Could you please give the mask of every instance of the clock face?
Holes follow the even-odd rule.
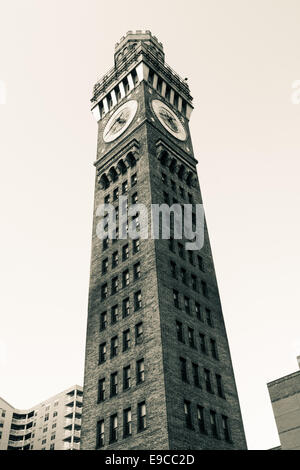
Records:
[[[103,140],[108,143],[114,140],[122,134],[129,126],[133,119],[135,115],[137,110],[138,104],[136,100],[130,100],[117,109],[113,115],[111,116],[106,125],[103,134]]]
[[[165,104],[161,100],[154,99],[152,102],[152,107],[155,114],[161,123],[173,136],[182,141],[186,140],[187,136],[183,125],[175,113]]]

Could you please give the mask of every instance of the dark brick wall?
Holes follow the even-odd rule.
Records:
[[[99,419],[105,419],[105,448],[130,449],[209,449],[246,448],[237,394],[207,231],[205,235],[205,244],[200,253],[204,260],[205,272],[200,272],[197,266],[190,266],[188,259],[184,261],[170,251],[167,240],[141,240],[140,253],[132,255],[132,241],[129,241],[130,255],[127,261],[121,262],[121,248],[127,241],[110,242],[107,250],[102,254],[102,242],[96,237],[96,227],[98,220],[94,212],[88,321],[87,332],[81,445],[82,449],[94,449],[96,445],[96,424]],[[128,194],[138,191],[138,203],[144,203],[150,211],[150,203],[163,203],[163,189],[184,204],[189,202],[162,185],[161,174],[162,166],[156,155],[156,144],[161,139],[179,154],[183,155],[185,163],[195,167],[190,137],[183,143],[170,136],[154,118],[150,103],[156,92],[142,82],[129,96],[139,101],[137,116],[121,138],[107,145],[102,142],[102,131],[110,115],[99,123],[98,146],[98,156],[103,166],[112,161],[120,149],[134,138],[140,144],[138,164],[105,191],[100,190],[97,181],[95,192],[95,210],[102,201],[104,194],[113,193],[113,189],[118,186],[120,192],[123,179],[130,179],[130,174],[137,172],[138,183]],[[130,364],[132,368],[132,388],[127,392],[120,391],[116,397],[108,398],[102,403],[97,403],[97,381],[105,376],[107,391],[111,372],[119,371],[119,383],[122,383],[122,368]],[[184,267],[189,274],[196,274],[199,280],[207,281],[210,299],[204,298],[200,292],[194,293],[189,286],[183,286],[179,280],[172,279],[170,272],[171,258],[179,267]],[[111,278],[118,274],[120,286],[122,271],[128,266],[132,277],[132,267],[137,261],[141,261],[141,278],[110,296]],[[132,333],[132,345],[130,350],[110,360],[110,338],[118,334],[120,346],[122,333],[128,327]],[[131,315],[110,326],[110,308],[117,303],[121,306],[122,299],[129,296],[131,301]],[[217,341],[219,360],[200,352],[199,343],[199,332]],[[145,400],[147,408],[147,429],[140,434],[136,429],[136,408],[138,403]],[[214,319],[214,328],[196,318],[194,308],[194,301],[199,302],[203,309],[207,307],[211,309]],[[108,445],[109,425],[109,416],[118,412],[120,437],[116,443]],[[122,428],[123,410],[130,406],[132,410],[133,433],[131,437],[122,439]],[[205,407],[208,434],[204,436],[198,432],[196,420],[196,404]],[[164,168],[164,172],[179,185],[192,194],[196,203],[202,203],[198,180],[192,189]],[[145,382],[141,385],[135,385],[135,361],[143,357],[145,361]],[[191,401],[194,430],[186,429],[183,407],[183,399]],[[220,439],[211,437],[208,412],[212,408],[217,414]],[[221,414],[229,416],[232,442],[226,442],[221,434]],[[142,344],[134,346],[134,326],[140,321],[144,322],[144,339]],[[186,357],[190,382],[186,384],[180,379],[179,356]],[[204,367],[212,372],[214,395],[205,391],[203,377]],[[202,390],[192,385],[191,362],[198,363]],[[104,364],[98,365],[98,345],[105,341],[108,346],[107,352],[108,358]],[[226,399],[216,396],[215,373],[222,375]],[[142,289],[142,310],[133,313],[133,295],[138,289]],[[183,322],[185,333],[185,345],[178,342],[176,334],[175,320]],[[100,312],[108,311],[108,328],[99,333]],[[187,345],[187,327],[195,330],[196,350]],[[183,295],[189,296],[191,300],[192,316],[183,311]],[[174,287],[180,292],[181,309],[174,308],[172,293]],[[101,283],[108,282],[109,296],[104,302],[100,300]],[[118,249],[119,253],[119,266],[111,270],[111,254]],[[109,258],[109,269],[105,276],[100,275],[103,257]]]

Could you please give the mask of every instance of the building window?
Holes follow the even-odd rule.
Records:
[[[183,268],[181,268],[180,273],[182,283],[187,284],[187,274],[185,269]]]
[[[132,421],[131,412],[131,408],[127,408],[123,413],[123,437],[125,438],[131,435],[132,433]]]
[[[132,196],[131,200],[133,205],[138,203],[138,194],[136,191]]]
[[[118,373],[116,372],[111,374],[110,389],[110,397],[116,396],[118,392]]]
[[[141,322],[135,325],[135,334],[136,344],[138,344],[142,343],[143,339],[143,322]]]
[[[136,366],[136,378],[137,384],[144,382],[145,378],[144,363],[144,359],[140,359],[142,360],[137,361]]]
[[[171,273],[171,274],[174,279],[178,279],[177,278],[176,263],[172,261],[170,261]]]
[[[123,332],[123,352],[127,351],[130,347],[130,329],[127,329],[127,330]]]
[[[141,275],[140,266],[140,262],[139,262],[135,264],[133,268],[134,277],[134,281],[135,280],[139,279]]]
[[[166,174],[162,173],[161,177],[163,185],[167,185],[167,178]]]
[[[137,175],[136,173],[132,175],[131,178],[131,185],[132,187],[136,185],[137,183]]]
[[[105,196],[104,199],[104,204],[109,204],[110,202],[110,194],[109,194]]]
[[[185,312],[188,314],[190,314],[190,300],[189,298],[185,296],[184,299],[184,304]]]
[[[111,289],[112,295],[116,293],[117,293],[118,289],[118,278],[117,276],[113,278],[112,281],[112,285]]]
[[[191,402],[186,400],[184,400],[184,412],[185,416],[186,426],[191,429],[193,428],[192,422],[191,409]]]
[[[115,414],[110,417],[110,443],[115,442],[117,441],[118,437],[118,419],[117,414]]]
[[[122,194],[123,194],[127,193],[128,189],[128,182],[126,179],[122,184]]]
[[[211,432],[213,436],[213,437],[217,438],[219,437],[218,433],[217,422],[216,416],[216,412],[212,410],[210,410],[210,416]]]
[[[99,364],[104,363],[106,360],[106,343],[102,343],[101,345],[100,343],[99,350]]]
[[[53,442],[50,446],[50,450],[55,450],[55,445]]]
[[[191,348],[195,348],[194,329],[193,331],[193,329],[189,327],[188,330],[188,343]]]
[[[127,298],[123,300],[122,305],[122,310],[123,318],[127,317],[128,315],[129,317],[130,311],[130,305],[129,298]]]
[[[102,331],[106,329],[107,325],[107,312],[105,311],[100,314],[100,331]]]
[[[202,256],[198,255],[197,254],[198,267],[200,271],[204,272],[204,261]]]
[[[206,388],[207,392],[212,393],[213,393],[213,390],[211,380],[211,374],[209,370],[208,369],[204,369],[204,375]]]
[[[176,308],[179,308],[179,294],[177,290],[173,289],[173,296],[174,304]]]
[[[163,194],[163,201],[164,203],[169,205],[169,197],[168,193],[164,191]]]
[[[213,317],[212,313],[210,309],[206,308],[205,311],[206,309],[206,318],[207,324],[211,327],[213,327],[214,326]]]
[[[127,268],[124,272],[123,270],[122,276],[122,280],[123,288],[129,285],[129,271]]]
[[[107,283],[106,283],[102,285],[101,288],[101,299],[103,300],[107,298],[108,294],[108,288]]]
[[[213,358],[217,360],[219,359],[218,354],[217,348],[217,344],[215,339],[211,338],[210,341],[211,354]]]
[[[96,443],[96,448],[100,448],[104,446],[104,420],[101,420],[97,422]]]
[[[51,440],[54,440],[56,436],[57,435],[53,434],[51,436]]]
[[[119,316],[119,312],[118,305],[114,305],[111,309],[111,322],[112,324],[117,323]]]
[[[127,390],[130,388],[131,384],[131,370],[130,365],[123,368],[123,390]]]
[[[179,187],[180,196],[183,198],[185,198],[185,194],[184,189],[183,187]]]
[[[138,404],[137,417],[138,417],[137,430],[138,432],[142,431],[146,429],[146,406],[145,402],[142,402]]]
[[[122,260],[124,261],[128,259],[129,255],[129,248],[128,244],[127,244],[123,246],[122,251]]]
[[[102,249],[103,251],[107,249],[108,247],[108,238],[104,238],[103,241],[102,245]]]
[[[142,306],[142,297],[140,289],[139,291],[137,291],[134,295],[134,303],[135,311],[139,310]]]
[[[56,411],[53,412],[53,417],[56,417],[58,414],[58,412]]]
[[[182,342],[183,344],[184,342],[183,325],[182,322],[176,321],[176,327],[177,337],[178,341]]]
[[[196,317],[201,321],[203,321],[201,309],[200,304],[196,302],[195,305],[195,309]]]
[[[216,373],[216,378],[217,390],[218,396],[225,399],[225,394],[224,390],[223,383],[221,375],[217,374]]]
[[[199,372],[199,368],[197,364],[193,363],[192,362],[193,379],[194,384],[196,387],[200,387]]]
[[[189,261],[191,265],[194,265],[193,252],[194,251],[188,250],[188,255]]]
[[[115,268],[118,264],[118,251],[115,251],[112,255],[112,268]]]
[[[108,269],[108,258],[107,258],[103,260],[102,263],[102,275],[105,275],[107,273]]]
[[[43,439],[42,441],[42,445],[46,444],[46,439]]]
[[[232,442],[231,437],[230,429],[229,424],[229,420],[227,416],[223,415],[221,416],[222,422],[222,426],[224,438],[227,442]]]
[[[171,187],[172,191],[176,192],[176,184],[174,180],[171,180]]]
[[[181,377],[182,381],[188,383],[187,366],[187,362],[185,358],[180,357],[180,367]]]
[[[137,239],[134,239],[133,242],[133,254],[135,254],[139,252],[140,250],[140,241],[137,237]]]
[[[198,290],[198,281],[196,276],[194,275],[191,276],[192,282],[192,289],[197,292]]]
[[[208,290],[207,283],[205,281],[201,281],[202,293],[204,297],[208,298]]]
[[[118,200],[119,196],[119,188],[115,188],[113,192],[113,199],[114,201]]]
[[[205,434],[206,434],[205,418],[204,413],[204,407],[199,405],[197,407],[197,413],[198,425],[200,433]]]
[[[206,342],[205,335],[201,333],[199,333],[200,345],[200,349],[202,353],[207,354]]]
[[[184,255],[184,246],[180,243],[178,243],[178,251],[179,255],[183,260],[185,256]]]
[[[116,355],[117,357],[118,349],[118,336],[116,336],[111,339],[111,358],[115,357]]]

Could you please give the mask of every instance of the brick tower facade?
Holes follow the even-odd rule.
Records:
[[[99,204],[110,203],[117,207],[121,195],[128,196],[128,204],[143,203],[150,213],[151,204],[203,204],[199,186],[188,123],[193,107],[188,85],[165,63],[163,45],[149,32],[136,31],[127,33],[115,47],[114,66],[94,87],[92,111],[98,123],[98,145],[96,167],[95,197],[86,350],[81,443],[81,449],[245,449],[246,445],[238,398],[206,226],[204,247],[199,251],[186,251],[184,240],[144,239],[101,240],[97,235],[98,216],[97,211]]]

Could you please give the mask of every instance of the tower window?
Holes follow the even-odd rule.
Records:
[[[222,414],[221,420],[222,418],[222,426],[223,430],[224,438],[227,442],[232,442],[231,437],[230,429],[229,424],[229,420],[227,416],[223,415]]]
[[[107,273],[108,269],[108,258],[105,258],[102,262],[102,275],[105,275]]]
[[[182,109],[181,111],[184,116],[186,116],[186,112],[187,106],[186,101],[182,100]]]
[[[140,262],[139,262],[135,264],[133,268],[134,277],[134,281],[135,280],[139,279],[141,275],[140,268]]]
[[[176,184],[174,180],[171,180],[171,187],[172,191],[176,192]]]
[[[145,378],[144,363],[144,359],[140,359],[142,360],[137,361],[136,366],[136,378],[137,384],[144,382]]]
[[[114,305],[111,309],[111,323],[113,324],[117,322],[118,320],[118,305]]]
[[[130,311],[130,305],[129,298],[127,298],[123,300],[123,306],[122,304],[123,310],[123,318],[127,317],[128,315],[129,317]]]
[[[174,103],[173,103],[176,108],[178,108],[179,95],[175,92],[174,95]]]
[[[96,442],[96,448],[100,448],[104,446],[104,420],[101,420],[97,422],[97,426],[96,437],[97,435]]]
[[[190,314],[190,300],[189,298],[185,296],[184,299],[184,307],[187,314]]]
[[[104,238],[102,244],[102,249],[103,251],[107,249],[108,247],[108,238]]]
[[[190,347],[195,348],[194,331],[195,330],[189,327],[188,330],[188,342]]]
[[[198,425],[200,433],[205,434],[207,433],[205,424],[204,407],[199,405],[197,407],[197,411]]]
[[[187,284],[187,274],[185,269],[183,268],[182,267],[180,271],[181,279],[182,283]]]
[[[213,393],[213,390],[211,380],[211,374],[209,370],[208,369],[204,369],[204,374],[206,389],[209,393]]]
[[[128,244],[127,244],[123,246],[122,251],[122,260],[124,261],[128,259],[129,255],[129,248]]]
[[[138,77],[136,70],[137,69],[133,69],[131,73],[133,82],[135,86],[137,84],[139,80]]]
[[[133,242],[133,254],[135,254],[139,252],[140,250],[140,240],[138,239],[134,239]]]
[[[126,76],[123,80],[123,84],[124,88],[126,94],[128,94],[128,93],[130,90],[129,83],[127,78]]]
[[[100,331],[102,331],[106,329],[107,325],[107,312],[105,311],[100,314]]]
[[[208,289],[207,285],[205,281],[201,281],[202,293],[204,297],[208,298]]]
[[[105,378],[99,380],[98,385],[98,403],[101,402],[103,402],[105,399]]]
[[[158,93],[160,93],[161,95],[162,89],[163,79],[162,81],[161,77],[158,77],[157,84],[157,89]]]
[[[198,267],[200,271],[204,272],[204,261],[202,256],[198,255],[197,254]]]
[[[210,410],[210,419],[211,429],[212,435],[216,438],[220,437],[219,436],[218,434],[217,421],[216,416],[216,412],[212,410]]]
[[[170,101],[170,99],[171,89],[169,85],[166,85],[165,99],[168,101]]]
[[[167,177],[165,173],[162,173],[161,177],[162,181],[163,184],[166,185],[167,185]]]
[[[184,400],[184,412],[185,416],[186,426],[191,429],[193,428],[192,422],[191,407],[191,402],[186,400]]]
[[[107,298],[108,294],[108,288],[107,283],[106,283],[102,285],[101,288],[101,299],[103,300]]]
[[[99,364],[104,363],[106,360],[106,344],[105,342],[101,344],[100,343],[99,350]]]
[[[118,251],[115,251],[112,255],[112,268],[115,268],[118,264],[119,257],[118,256]]]
[[[148,82],[151,86],[153,83],[154,75],[154,71],[151,69],[149,69],[148,80]]]
[[[217,348],[217,344],[215,339],[211,338],[210,340],[211,354],[213,358],[217,360],[219,359],[218,354]]]
[[[190,264],[193,265],[194,265],[193,252],[194,251],[189,250],[188,252],[188,256]]]
[[[128,189],[128,182],[126,179],[122,184],[122,194],[123,194],[127,193]]]
[[[197,292],[198,290],[198,280],[196,276],[194,275],[191,276],[192,282],[192,289]]]
[[[199,333],[200,345],[200,349],[202,353],[207,354],[206,342],[205,335],[201,333]]]
[[[173,289],[173,296],[174,304],[176,308],[179,308],[179,294],[177,290]]]
[[[111,384],[110,391],[110,396],[112,397],[117,395],[118,391],[118,373],[116,372],[111,374],[111,379],[110,386]]]
[[[180,369],[181,377],[182,381],[188,383],[187,366],[187,362],[185,358],[180,357]]]
[[[131,384],[131,370],[130,365],[123,368],[123,390],[127,390],[130,388]]]
[[[104,204],[109,204],[110,202],[110,194],[107,194],[104,198]]]
[[[132,421],[131,412],[131,408],[127,408],[123,413],[123,437],[125,438],[131,435],[132,433]]]
[[[212,313],[210,309],[206,308],[206,318],[207,324],[211,327],[213,327],[214,326],[213,317]]]
[[[138,404],[137,416],[138,418],[138,424],[137,428],[138,432],[142,431],[146,429],[146,406],[145,402],[142,402]]]
[[[131,187],[135,186],[137,183],[137,175],[136,173],[132,175],[131,178]]]
[[[127,330],[123,332],[123,352],[127,351],[130,347],[130,329],[127,329]]]
[[[143,322],[141,322],[136,325],[135,326],[135,332],[136,344],[138,344],[142,343],[143,339]]]
[[[224,398],[225,400],[225,395],[224,390],[223,383],[221,375],[217,374],[216,373],[216,378],[217,390],[219,397]]]
[[[183,344],[184,342],[183,325],[182,322],[176,321],[176,327],[177,337],[178,341],[182,342]]]
[[[116,293],[118,290],[118,278],[117,276],[113,278],[112,281],[112,286],[111,291],[112,289],[112,295]]]
[[[140,290],[138,291],[134,294],[134,301],[135,311],[139,310],[142,306],[142,295]]]
[[[138,202],[138,194],[136,191],[132,196],[132,204],[137,204]]]
[[[111,339],[111,358],[115,357],[116,355],[117,357],[118,349],[118,336],[116,336]]]
[[[201,321],[203,321],[201,309],[200,304],[196,302],[195,305],[195,309],[196,317]]]
[[[116,442],[118,438],[118,419],[117,414],[115,414],[110,417],[110,442]]]
[[[192,363],[193,380],[194,384],[196,387],[200,387],[199,372],[199,368],[197,364],[196,363]]]
[[[113,194],[113,199],[114,201],[118,200],[119,196],[119,189],[118,187],[114,189]]]
[[[185,198],[185,194],[184,189],[183,187],[179,187],[180,196],[183,198]]]
[[[129,271],[127,268],[122,274],[122,276],[123,288],[129,285]]]
[[[175,262],[171,261],[170,262],[171,270],[171,274],[174,279],[177,279],[176,264]]]

